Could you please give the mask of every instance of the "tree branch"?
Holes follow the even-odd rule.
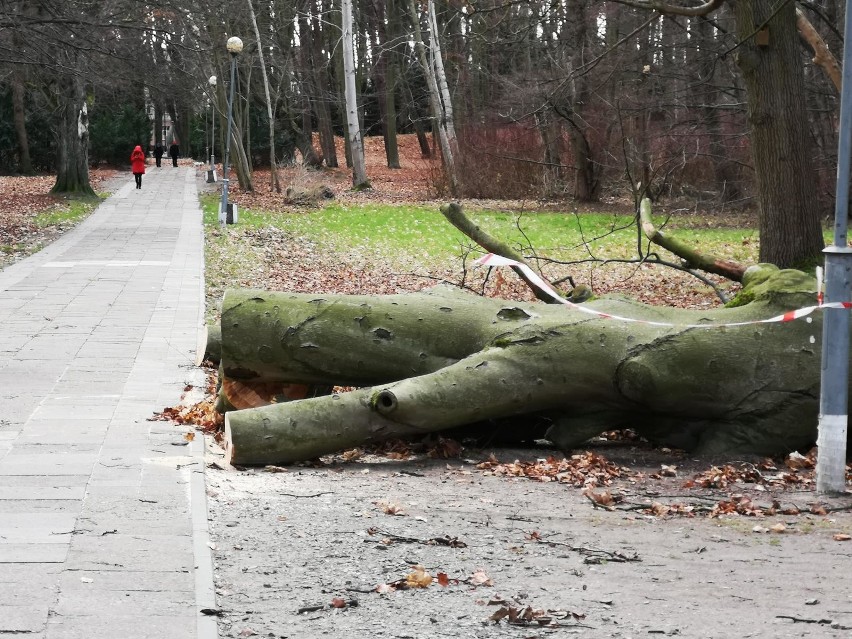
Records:
[[[461,205],[454,202],[445,205],[440,208],[441,212],[450,223],[465,235],[488,252],[517,261],[525,265],[530,266],[522,256],[505,243],[492,237],[469,219],[464,213]],[[555,303],[553,299],[532,283],[520,268],[512,266],[512,270],[523,280],[539,300],[549,303]]]
[[[641,227],[644,234],[649,241],[673,253],[685,261],[689,267],[720,275],[736,282],[741,282],[747,266],[711,255],[705,255],[688,246],[676,239],[665,234],[656,228],[651,217],[651,204],[649,198],[642,198],[639,211]]]
[[[840,65],[824,40],[801,10],[797,6],[796,11],[796,23],[799,34],[803,41],[810,47],[814,54],[812,62],[821,67],[840,93],[842,82]]]
[[[655,0],[615,0],[619,3],[636,8],[656,11],[663,14],[669,15],[692,16],[705,16],[722,6],[725,0],[709,0],[698,6],[692,7],[688,7],[673,5]]]

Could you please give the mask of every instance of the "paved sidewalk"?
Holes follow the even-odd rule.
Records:
[[[155,638],[216,637],[216,621],[199,610],[215,606],[208,536],[202,437],[187,446],[182,429],[169,422],[149,421],[153,413],[178,403],[186,385],[204,381],[193,361],[198,329],[203,320],[203,240],[194,167],[150,167],[138,191],[129,172],[125,186],[103,203],[86,221],[34,256],[0,272],[0,636],[17,634],[46,639]]]

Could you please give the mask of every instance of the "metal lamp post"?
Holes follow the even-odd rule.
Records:
[[[818,428],[818,455],[816,469],[816,492],[824,494],[839,494],[845,492],[846,486],[845,476],[848,420],[850,331],[849,311],[844,308],[829,308],[824,311],[819,419]],[[839,129],[834,230],[834,243],[824,250],[826,284],[824,302],[849,302],[852,295],[852,253],[847,240],[849,208],[850,176],[852,169],[852,5],[846,11],[844,28],[845,32]]]
[[[212,88],[213,96],[211,118],[211,125],[210,154],[209,159],[210,165],[207,174],[207,183],[215,183],[217,180],[215,169],[215,123],[216,101],[216,93],[217,77],[214,75],[209,78],[209,83]]]
[[[227,131],[225,143],[222,184],[223,182],[221,207],[219,213],[219,219],[220,225],[224,226],[229,223],[236,223],[237,219],[236,207],[232,204],[233,210],[229,209],[228,199],[229,177],[229,157],[231,134],[233,123],[233,107],[235,88],[236,60],[243,47],[243,43],[241,39],[235,36],[228,39],[226,47],[231,57],[231,65],[230,74],[231,78],[227,111]]]

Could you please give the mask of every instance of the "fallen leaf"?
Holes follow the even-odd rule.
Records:
[[[468,582],[472,585],[477,586],[493,586],[493,582],[489,575],[483,570],[477,570],[468,578]]]
[[[770,532],[780,534],[786,532],[787,528],[784,524],[779,522],[770,527],[769,530]]]
[[[362,449],[358,448],[348,450],[344,451],[341,455],[344,461],[350,462],[358,459],[363,456],[364,452]]]
[[[848,541],[852,540],[852,535],[847,534],[843,533],[838,533],[833,536],[834,541]]]
[[[804,468],[809,468],[813,467],[813,461],[807,457],[795,451],[790,453],[785,461],[785,465],[789,468],[793,469]]]
[[[594,503],[609,510],[614,510],[614,500],[611,493],[607,490],[596,492],[590,488],[586,488],[583,493],[586,497]]]
[[[810,513],[818,515],[826,515],[829,513],[823,505],[818,503],[813,503],[809,509]]]
[[[406,514],[400,504],[393,502],[388,502],[381,501],[377,502],[373,502],[380,510],[386,514],[397,516],[402,516]]]
[[[430,586],[433,580],[433,578],[425,569],[422,565],[417,565],[413,567],[413,571],[406,576],[405,581],[408,586],[414,588],[426,588]]]
[[[334,608],[344,608],[348,605],[345,599],[336,597],[331,600],[331,606]]]

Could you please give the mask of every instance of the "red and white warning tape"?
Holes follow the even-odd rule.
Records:
[[[714,324],[678,324],[630,318],[597,311],[585,305],[573,303],[563,297],[545,280],[528,266],[519,262],[490,253],[474,261],[474,266],[509,266],[516,267],[523,272],[528,279],[542,291],[556,301],[575,310],[600,318],[657,326],[691,328],[716,328],[742,326],[754,324],[788,322],[808,316],[815,311],[830,308],[852,309],[852,303],[846,302],[823,303],[821,267],[817,269],[818,292],[816,296],[819,304],[790,311],[780,315],[766,319],[741,322]]]

